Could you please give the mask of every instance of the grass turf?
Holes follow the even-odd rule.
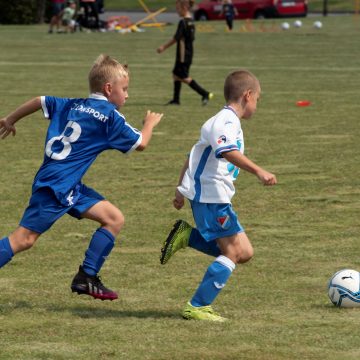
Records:
[[[30,97],[44,94],[76,97],[87,96],[87,74],[92,62],[100,52],[108,53],[129,64],[131,70],[130,97],[122,111],[130,123],[138,128],[147,109],[166,113],[145,153],[135,153],[128,157],[112,152],[102,154],[85,177],[84,182],[102,193],[125,213],[126,225],[113,252],[102,270],[105,284],[119,292],[119,301],[102,302],[70,294],[70,285],[96,224],[65,216],[40,238],[34,248],[15,257],[12,262],[0,271],[0,359],[340,359],[359,359],[359,310],[336,310],[327,298],[327,281],[336,270],[348,267],[359,269],[359,143],[358,108],[359,70],[359,24],[355,18],[348,16],[323,19],[324,27],[320,31],[311,27],[315,18],[303,19],[304,27],[283,32],[278,29],[281,21],[255,22],[254,32],[240,32],[244,23],[236,22],[234,33],[225,33],[225,23],[219,22],[198,26],[192,75],[201,85],[215,93],[215,99],[206,107],[200,106],[200,97],[183,85],[182,105],[176,108],[162,106],[172,95],[171,70],[174,58],[174,47],[157,56],[155,48],[170,38],[175,30],[174,26],[125,35],[113,33],[77,33],[73,35],[47,35],[45,26],[1,26],[0,31],[0,108],[2,117]],[[263,94],[256,114],[251,121],[243,121],[247,156],[278,176],[279,185],[272,188],[262,187],[252,175],[242,172],[236,183],[237,191],[233,204],[255,248],[255,257],[249,264],[239,266],[213,307],[231,320],[223,325],[183,321],[178,314],[195,289],[211,259],[192,250],[181,251],[163,268],[159,263],[160,247],[175,219],[181,217],[193,223],[188,205],[180,214],[170,206],[180,168],[192,144],[197,140],[201,124],[223,106],[222,90],[224,78],[230,71],[240,67],[248,68],[260,78]],[[38,112],[17,124],[17,136],[0,142],[0,174],[1,234],[6,235],[16,227],[29,198],[33,178],[42,160],[46,122]],[[295,106],[297,100],[310,100],[311,106],[302,108]],[[261,27],[272,31],[260,32]]]

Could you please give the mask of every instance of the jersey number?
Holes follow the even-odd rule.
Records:
[[[70,120],[66,125],[66,126],[62,134],[54,137],[49,140],[46,145],[45,151],[46,155],[52,159],[57,160],[62,160],[66,158],[70,153],[72,149],[70,144],[77,141],[81,134],[81,128],[79,124]],[[52,147],[55,141],[60,141],[63,145],[62,151],[57,153],[52,151]],[[64,136],[68,129],[72,129],[71,136]]]

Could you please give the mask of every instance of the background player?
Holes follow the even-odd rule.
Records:
[[[181,209],[184,204],[184,196],[190,200],[196,228],[192,227],[184,221],[180,220],[176,222],[164,244],[160,260],[164,265],[177,250],[189,246],[209,255],[216,257],[215,261],[210,265],[202,281],[190,302],[186,305],[182,315],[186,319],[224,321],[224,318],[214,312],[211,306],[216,297],[226,283],[237,263],[245,263],[253,257],[253,247],[238,220],[237,215],[232,208],[231,199],[235,192],[233,183],[239,173],[239,167],[257,176],[264,185],[276,185],[276,177],[255,164],[244,155],[244,140],[240,122],[240,118],[249,119],[256,110],[258,99],[261,91],[259,82],[255,76],[248,71],[240,70],[232,73],[225,79],[224,94],[227,104],[223,109],[210,119],[202,126],[200,140],[193,146],[189,158],[182,169],[176,195],[173,203],[176,209]]]
[[[7,237],[0,240],[0,268],[9,262],[14,255],[33,246],[38,237],[52,226],[54,222],[66,213],[79,219],[86,218],[97,222],[101,225],[94,233],[82,264],[71,285],[72,291],[104,300],[112,300],[118,298],[117,293],[105,287],[97,275],[114,245],[115,239],[124,224],[124,217],[121,211],[94,190],[83,184],[81,179],[100,153],[108,149],[116,149],[124,153],[129,153],[134,150],[144,150],[150,141],[153,128],[161,121],[162,114],[147,112],[141,133],[126,122],[125,118],[117,109],[123,106],[128,98],[129,74],[127,67],[108,56],[100,55],[89,72],[89,84],[91,95],[85,99],[58,98],[49,96],[37,97],[25,103],[0,121],[0,136],[4,139],[11,133],[16,134],[15,123],[24,117],[42,108],[45,118],[50,119],[46,137],[44,161],[34,179],[30,201],[17,229]]]
[[[202,104],[205,106],[214,95],[202,88],[195,80],[190,77],[189,72],[193,56],[193,42],[195,38],[195,26],[191,15],[190,10],[194,4],[194,0],[176,0],[176,9],[181,19],[178,24],[177,30],[173,38],[163,45],[159,46],[156,52],[161,53],[174,44],[177,44],[175,65],[173,69],[174,90],[173,99],[168,102],[169,105],[180,105],[180,94],[182,81],[187,84],[202,97]]]
[[[232,4],[232,0],[223,0],[222,3],[222,9],[219,15],[219,16],[224,15],[225,17],[226,23],[229,31],[232,31],[233,27],[233,21],[234,19],[238,14],[236,7]]]

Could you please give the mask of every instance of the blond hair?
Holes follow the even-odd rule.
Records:
[[[256,77],[256,76],[249,71],[240,69],[232,72],[227,77],[225,81],[224,88],[224,95],[226,102],[238,101],[243,94],[248,90],[257,91],[259,90],[260,86],[259,80]]]
[[[125,77],[129,77],[129,71],[127,65],[120,64],[117,60],[107,55],[101,54],[95,61],[89,73],[88,77],[89,83],[89,87],[91,92],[102,92],[104,85],[109,82],[112,82],[119,78]]]

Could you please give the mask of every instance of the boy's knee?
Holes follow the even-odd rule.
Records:
[[[34,237],[28,236],[30,237],[27,237],[22,241],[23,249],[24,250],[30,249],[35,243],[36,239]]]
[[[31,248],[35,243],[37,239],[38,235],[28,234],[13,234],[9,236],[11,246],[13,250],[14,254]]]
[[[115,235],[119,234],[125,223],[125,219],[123,215],[120,211],[116,212],[117,213],[112,214],[111,218],[108,223],[108,225],[111,229],[112,230],[111,232]]]
[[[246,249],[240,252],[237,256],[237,261],[235,261],[239,264],[245,263],[249,261],[254,255],[254,251],[252,247],[247,249]]]

